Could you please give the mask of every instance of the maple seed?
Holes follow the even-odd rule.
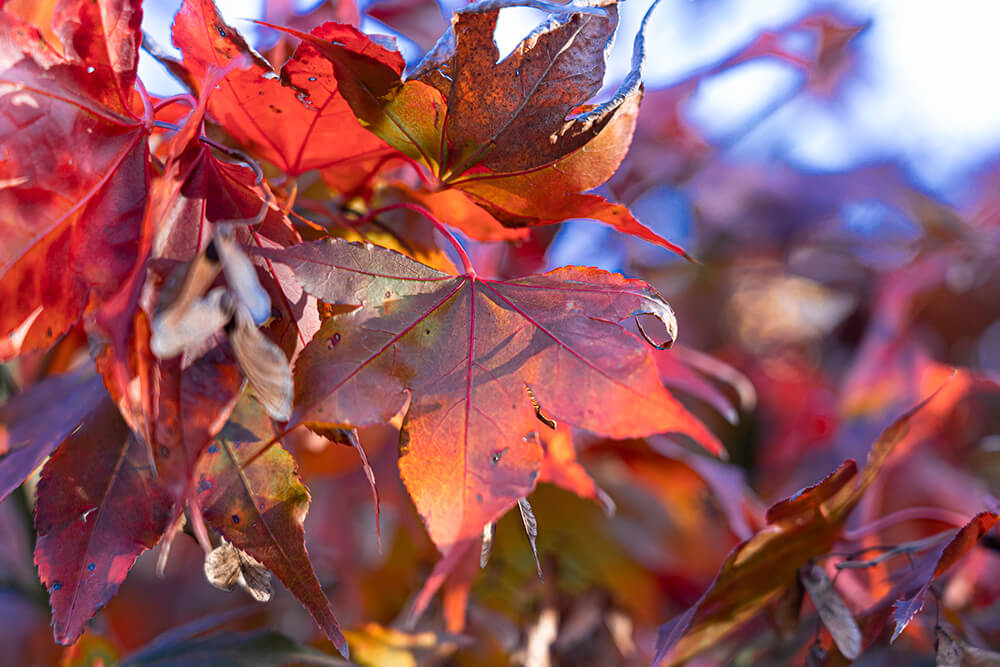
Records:
[[[846,605],[835,589],[832,581],[821,566],[811,565],[800,569],[799,578],[811,597],[823,624],[827,627],[838,649],[847,658],[852,660],[858,657],[862,648],[862,637],[860,629]]]
[[[481,569],[485,568],[489,560],[491,552],[493,540],[495,535],[496,527],[496,523],[489,523],[484,528],[482,538],[481,550],[479,563]]]
[[[539,579],[543,579],[543,576],[538,556],[536,545],[536,541],[538,533],[537,521],[530,504],[526,498],[518,498],[518,505],[526,533],[528,537],[533,554]]]
[[[223,540],[221,545],[207,554],[204,563],[204,573],[210,584],[223,590],[230,591],[238,585],[245,590],[258,602],[267,602],[272,595],[271,574],[262,564],[246,552]]]

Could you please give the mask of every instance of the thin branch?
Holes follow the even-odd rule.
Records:
[[[968,522],[968,517],[962,514],[947,509],[934,507],[913,507],[894,512],[870,523],[859,527],[857,529],[844,531],[844,538],[849,541],[855,541],[890,526],[909,520],[924,520],[940,522],[957,526],[961,526]]]
[[[852,569],[864,569],[876,566],[899,555],[908,555],[931,547],[943,542],[953,535],[953,531],[944,531],[925,538],[892,546],[875,546],[860,550],[847,555],[845,561],[833,565],[838,571]],[[882,554],[866,560],[854,560],[866,552],[875,550],[885,550]]]

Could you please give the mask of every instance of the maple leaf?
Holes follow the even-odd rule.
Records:
[[[667,431],[683,432],[717,455],[723,450],[717,439],[664,389],[646,345],[616,323],[644,312],[657,316],[667,328],[667,346],[676,335],[676,322],[668,304],[647,284],[595,269],[570,267],[511,281],[484,280],[473,273],[452,275],[436,271],[388,249],[333,239],[257,253],[290,266],[306,291],[327,303],[356,307],[351,312],[330,318],[302,352],[295,367],[297,415],[292,420],[337,425],[365,426],[389,419],[409,403],[401,434],[400,472],[434,542],[443,551],[474,536],[533,488],[543,454],[534,434],[537,422],[528,390],[534,393],[546,416],[619,439]]]
[[[114,595],[137,557],[157,543],[166,526],[171,501],[149,466],[143,449],[110,400],[104,400],[88,418],[82,427],[63,444],[43,468],[35,511],[35,524],[38,535],[34,558],[41,578],[49,593],[55,639],[62,644],[72,644],[81,636],[90,617]]]
[[[152,425],[153,455],[161,482],[169,491],[179,511],[200,457],[226,422],[237,401],[243,382],[238,369],[231,355],[217,347],[183,369],[180,358],[158,362],[156,418]]]
[[[305,548],[303,525],[309,502],[309,493],[300,481],[291,455],[278,445],[270,445],[274,434],[273,425],[259,406],[245,398],[236,406],[229,422],[201,459],[197,469],[197,499],[206,523],[236,547],[246,552],[269,569],[307,609],[325,634],[346,658],[347,645],[327,598],[315,576]]]
[[[396,54],[372,42],[355,30],[351,40],[329,41],[314,32],[310,34],[264,23],[301,39],[331,61],[342,95],[365,126],[395,148],[428,166],[442,187],[454,188],[494,219],[491,225],[470,215],[447,217],[438,193],[418,193],[415,198],[478,240],[494,240],[511,237],[502,225],[513,227],[549,224],[572,218],[590,218],[683,254],[682,250],[637,221],[625,207],[584,192],[600,186],[612,176],[628,150],[642,95],[641,70],[645,58],[644,33],[648,12],[636,40],[632,68],[610,101],[598,106],[581,106],[599,90],[603,81],[605,52],[618,24],[616,2],[572,8],[540,0],[482,1],[456,11],[451,27],[405,82],[393,64]],[[493,37],[500,8],[519,4],[552,12],[552,16],[501,62]]]
[[[347,103],[339,93],[331,64],[307,44],[301,44],[279,73],[248,45],[240,33],[224,22],[212,0],[185,0],[173,24],[173,42],[183,52],[184,64],[198,81],[204,79],[210,67],[222,69],[242,57],[249,66],[229,72],[213,92],[208,104],[209,113],[239,142],[293,177],[312,169],[328,169],[331,185],[345,187],[344,178],[366,176],[377,163],[395,152],[377,137],[360,126]],[[314,31],[318,38],[336,41],[351,37],[356,31],[335,23],[327,23]],[[403,63],[400,57],[398,65],[401,71]]]
[[[977,543],[996,523],[1000,517],[995,512],[981,512],[975,516],[966,524],[954,532],[950,540],[923,557],[922,562],[915,569],[923,583],[915,590],[899,598],[894,605],[893,616],[895,623],[890,642],[895,641],[916,614],[923,608],[924,596],[931,585],[940,576],[949,569]]]
[[[855,462],[849,459],[820,482],[771,507],[767,514],[767,526],[735,547],[722,566],[715,580],[698,601],[683,614],[660,627],[654,665],[679,664],[706,648],[775,599],[796,579],[798,570],[812,559],[829,552],[841,536],[847,517],[860,500],[864,492],[884,467],[894,448],[904,439],[912,421],[929,402],[943,389],[944,385],[888,426],[872,445],[867,464],[859,476]]]
[[[100,378],[88,369],[80,369],[71,373],[47,378],[33,385],[24,392],[9,399],[0,406],[0,503],[15,489],[20,486],[95,408],[106,395],[101,385]]]
[[[117,0],[83,1],[59,3],[54,13],[54,33],[63,41],[63,55],[46,42],[38,30],[3,10],[0,16],[0,143],[3,147],[0,174],[0,232],[5,240],[0,249],[0,298],[6,306],[0,314],[0,335],[19,334],[13,354],[46,348],[78,321],[86,305],[108,298],[138,263],[147,190],[148,138],[152,110],[135,113],[133,96],[141,14],[138,1]]]

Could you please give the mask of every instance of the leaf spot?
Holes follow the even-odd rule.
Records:
[[[239,524],[240,520],[239,516],[237,514],[233,514],[232,516],[232,520],[234,524]]]
[[[313,82],[317,81],[317,77],[313,76],[311,76],[307,79],[311,82]]]
[[[219,449],[217,444],[213,444],[208,447],[208,453],[213,454],[214,454],[218,453]]]
[[[88,571],[94,571],[96,566],[94,562],[92,562],[87,565]]]
[[[169,448],[165,446],[161,446],[159,452],[161,457],[165,459],[170,457],[170,453]]]
[[[334,333],[328,340],[328,350],[333,350],[335,346],[339,343],[341,339],[341,335],[338,333]]]
[[[61,589],[62,585],[62,584],[58,582],[54,582],[51,587],[52,592],[53,591],[57,591]]]
[[[94,73],[95,71],[95,67],[93,66],[88,66],[87,69],[87,73],[90,74]]]
[[[483,498],[482,494],[478,493],[476,495],[476,499],[478,503],[482,504],[484,499]]]
[[[220,36],[224,38],[228,36],[222,26],[216,25],[218,26],[216,26]]]
[[[493,452],[490,457],[490,464],[493,468],[501,459],[506,453],[509,449],[509,447],[504,447],[503,449]]]
[[[204,475],[202,475],[198,483],[198,490],[200,493],[204,493],[212,488],[213,484],[211,480],[206,479]]]

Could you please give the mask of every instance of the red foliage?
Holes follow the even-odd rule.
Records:
[[[833,99],[859,63],[854,44],[866,25],[825,10],[772,30],[642,102],[647,14],[635,38],[632,66],[606,102],[595,104],[619,18],[615,0],[568,6],[541,0],[485,0],[457,10],[448,27],[428,1],[378,3],[365,11],[431,46],[431,32],[445,32],[411,73],[393,43],[362,32],[356,4],[330,1],[301,17],[287,0],[266,3],[267,60],[222,18],[212,0],[183,0],[171,32],[183,59],[167,63],[189,92],[154,102],[137,76],[142,12],[140,0],[0,1],[0,301],[0,524],[0,602],[13,663],[97,664],[95,660],[340,663],[314,632],[366,665],[413,659],[483,664],[681,663],[692,658],[779,665],[790,656],[837,665],[901,639],[902,651],[929,652],[931,639],[918,614],[933,592],[939,611],[973,638],[997,640],[993,549],[999,385],[968,350],[997,340],[995,202],[989,197],[957,212],[919,191],[891,165],[828,175],[732,164],[686,119],[685,104],[702,81],[750,61],[775,58],[803,74],[796,94]],[[577,265],[542,272],[559,223],[575,217],[599,221],[625,235],[618,259],[645,279]],[[638,219],[627,204],[668,186],[690,198],[702,263],[666,261],[662,249],[690,258],[686,251]],[[873,200],[904,212],[917,231],[893,248],[913,263],[872,260],[843,219],[844,203]],[[502,7],[540,8],[550,19],[501,60],[493,37]],[[273,573],[317,626],[280,622],[295,638],[262,628],[295,611],[285,596],[248,612],[208,584],[269,599]],[[938,659],[990,656],[937,623]],[[29,602],[47,594],[56,650]],[[679,348],[676,308],[693,334]],[[30,567],[32,502],[36,577]]]

